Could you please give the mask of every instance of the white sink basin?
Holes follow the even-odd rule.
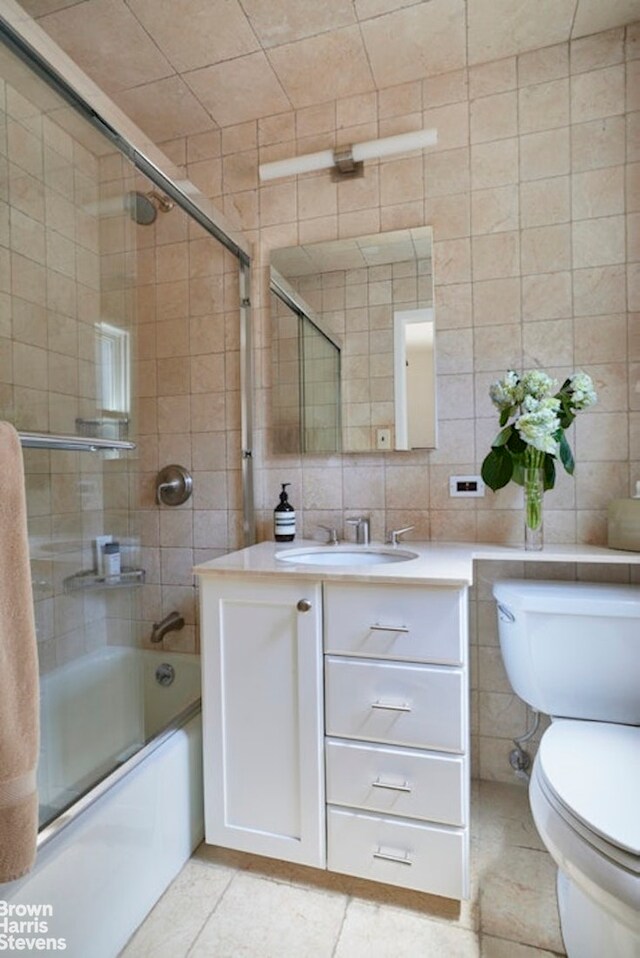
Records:
[[[409,561],[418,557],[417,553],[403,549],[372,546],[348,546],[325,546],[283,550],[275,554],[276,559],[291,563],[318,566],[351,567],[371,566]]]

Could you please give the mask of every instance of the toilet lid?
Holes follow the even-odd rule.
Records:
[[[538,759],[544,778],[561,803],[589,829],[610,843],[635,855],[640,855],[640,728],[615,724],[565,720],[554,721],[542,738]]]

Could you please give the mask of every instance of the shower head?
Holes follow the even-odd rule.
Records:
[[[125,207],[134,221],[139,225],[150,225],[154,223],[159,210],[163,212],[168,212],[174,207],[174,203],[167,197],[153,190],[146,193],[135,191],[129,192],[125,198]]]

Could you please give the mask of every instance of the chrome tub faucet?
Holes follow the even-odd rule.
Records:
[[[166,634],[172,631],[179,631],[184,627],[185,623],[184,617],[178,611],[174,610],[159,622],[153,624],[152,632],[150,639],[151,643],[157,643],[161,642]]]

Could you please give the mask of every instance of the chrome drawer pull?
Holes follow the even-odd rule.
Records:
[[[376,709],[404,712],[408,713],[412,711],[412,707],[406,704],[398,705],[390,704],[377,701],[371,704],[371,708]]]
[[[410,629],[405,626],[387,626],[376,624],[370,626],[370,631],[394,632],[395,633],[409,633]]]
[[[407,793],[411,793],[412,788],[406,780],[403,785],[395,785],[390,783],[386,783],[381,781],[378,779],[371,783],[372,787],[398,791]]]
[[[396,856],[384,853],[379,850],[373,853],[373,857],[379,859],[383,860],[411,866],[413,864],[412,860],[405,856]]]

